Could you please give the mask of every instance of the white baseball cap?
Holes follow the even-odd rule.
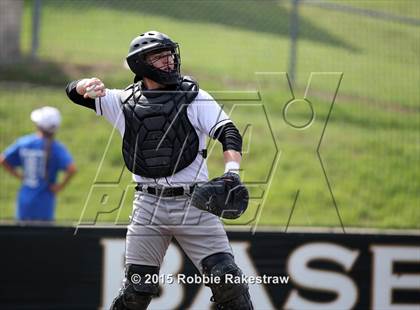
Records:
[[[31,116],[30,116],[32,121],[41,129],[51,133],[55,132],[57,130],[61,123],[61,115],[58,109],[57,109],[53,107],[46,106],[32,111]]]

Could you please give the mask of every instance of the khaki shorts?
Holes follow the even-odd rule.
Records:
[[[163,260],[167,249],[173,237],[177,240],[179,244],[200,272],[202,272],[201,263],[202,259],[212,254],[221,252],[233,254],[222,222],[217,216],[198,209],[190,205],[188,197],[184,196],[174,197],[159,197],[141,192],[136,192],[133,207],[133,211],[127,233],[126,242],[126,263],[153,266],[161,266]]]

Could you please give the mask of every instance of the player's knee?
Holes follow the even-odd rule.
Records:
[[[152,276],[159,273],[159,268],[154,266],[150,266],[130,264],[126,266],[125,282],[119,296],[114,301],[111,307],[111,310],[138,310],[147,309],[147,308],[151,301],[152,297],[158,293],[158,283],[148,282],[147,279],[152,279]]]
[[[236,281],[240,283],[235,283],[234,279],[242,277],[242,272],[238,266],[234,262],[233,256],[227,253],[217,253],[203,259],[202,264],[204,274],[214,279],[219,278],[221,284],[217,284],[211,281],[209,285],[212,291],[213,295],[212,299],[217,303],[218,309],[253,309],[248,290],[248,285],[243,281]]]
[[[110,307],[110,310],[128,310],[128,308],[124,305],[123,300],[123,296],[121,292],[120,293],[116,298],[115,297]]]

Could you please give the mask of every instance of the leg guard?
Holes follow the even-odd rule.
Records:
[[[231,274],[233,278],[242,276],[242,272],[235,263],[232,255],[225,253],[217,253],[203,259],[202,264],[204,274],[212,278],[220,277],[220,284],[213,283],[209,284],[213,294],[212,301],[215,301],[217,305],[217,309],[236,310],[252,310],[253,306],[248,291],[248,285],[245,283],[232,283],[225,280],[226,275]]]
[[[151,301],[152,297],[158,293],[158,283],[145,283],[146,275],[150,274],[151,275],[159,273],[159,267],[129,264],[126,267],[126,272],[123,286],[120,290],[119,295],[114,300],[111,306],[110,310],[145,310]]]

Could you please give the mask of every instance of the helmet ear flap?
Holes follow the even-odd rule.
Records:
[[[134,74],[136,70],[136,64],[138,63],[137,59],[136,61],[134,55],[131,55],[126,58],[126,61],[130,69]]]
[[[136,73],[137,70],[139,65],[141,65],[141,53],[136,53],[138,54],[132,54],[126,57],[126,60],[129,67],[133,73]]]

